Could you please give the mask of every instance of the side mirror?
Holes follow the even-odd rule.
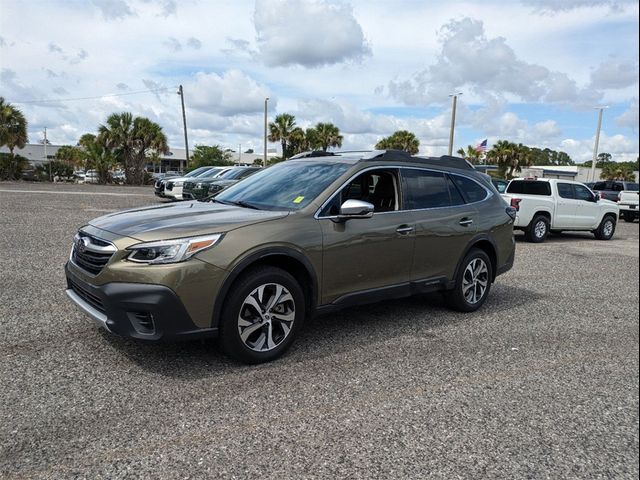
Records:
[[[349,199],[342,204],[340,208],[340,212],[338,216],[338,220],[343,221],[359,218],[370,218],[373,216],[374,206],[370,203],[359,200]]]

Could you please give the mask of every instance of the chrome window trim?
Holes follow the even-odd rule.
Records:
[[[374,212],[374,215],[378,215],[398,213],[410,212],[448,208],[452,208],[473,205],[483,202],[494,196],[494,193],[475,179],[465,175],[454,172],[445,171],[433,169],[426,167],[399,165],[395,165],[377,166],[373,166],[360,170],[354,174],[341,185],[318,209],[314,215],[314,219],[334,219],[339,217],[335,215],[331,216],[320,216],[320,212],[324,209],[345,186],[361,174],[371,170],[388,169],[408,169],[439,173],[445,175],[456,175],[465,178],[474,182],[484,189],[487,194],[484,199],[474,202],[466,203],[459,205],[451,205],[440,207],[428,207],[417,209],[402,209],[386,212]],[[402,194],[402,185],[400,185],[397,194]]]

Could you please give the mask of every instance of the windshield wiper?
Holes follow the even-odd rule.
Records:
[[[261,208],[257,207],[257,206],[247,202],[239,200],[240,201],[233,201],[225,202],[225,203],[239,206],[241,207],[253,209],[257,210],[261,210]]]

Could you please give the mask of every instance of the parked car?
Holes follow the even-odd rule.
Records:
[[[184,182],[190,179],[208,175],[218,175],[228,169],[228,167],[224,167],[204,166],[205,167],[200,167],[180,177],[172,177],[165,179],[161,182],[161,186],[159,190],[162,192],[162,196],[174,200],[182,200],[183,198],[182,194]]]
[[[502,179],[498,179],[492,178],[491,180],[493,184],[496,188],[499,193],[501,194],[505,193],[507,187],[509,183],[509,181]]]
[[[514,209],[506,205],[491,183],[461,159],[419,158],[397,151],[376,151],[368,153],[349,153],[290,160],[262,170],[205,202],[191,202],[138,208],[93,219],[76,234],[70,259],[65,266],[68,297],[103,328],[125,336],[149,340],[217,336],[224,351],[243,362],[256,363],[276,359],[291,345],[307,317],[321,311],[440,290],[451,308],[468,313],[482,307],[497,276],[511,269],[515,252],[513,233]]]
[[[192,200],[202,198],[201,191],[203,185],[208,182],[216,180],[222,180],[224,177],[243,167],[230,166],[219,172],[206,173],[196,178],[191,178],[184,182],[183,187],[183,199],[188,200]]]
[[[627,222],[633,222],[634,220],[639,218],[639,193],[637,189],[635,190],[627,190],[619,192],[618,197],[618,204],[620,209],[621,217]]]
[[[620,209],[616,203],[601,199],[583,184],[572,181],[552,179],[529,180],[525,179],[514,179],[509,184],[506,191],[502,196],[517,212],[514,228],[525,232],[525,237],[528,241],[536,243],[544,242],[549,232],[559,233],[563,231],[591,231],[598,239],[607,240],[613,238]]]
[[[608,181],[600,181],[593,184],[592,190],[598,193],[601,198],[617,202],[619,193],[623,191],[634,191],[638,192],[639,183],[614,180]]]
[[[99,175],[97,170],[91,169],[87,170],[85,174],[83,179],[85,184],[86,183],[99,183]]]
[[[252,175],[261,169],[260,167],[237,167],[217,177],[210,179],[193,179],[190,183],[197,182],[186,191],[189,198],[196,199],[202,199],[210,195],[216,194],[246,178]]]
[[[171,172],[166,172],[164,173],[154,174],[155,181],[153,182],[155,195],[164,198],[164,186],[166,181],[170,178],[175,178],[179,176],[177,173]]]

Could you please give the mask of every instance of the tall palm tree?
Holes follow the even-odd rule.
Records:
[[[111,150],[117,160],[124,165],[126,180],[128,184],[142,184],[144,180],[144,169],[147,162],[147,155],[154,153],[165,153],[169,150],[167,138],[164,134],[160,125],[144,117],[134,117],[129,111],[117,114],[113,114],[108,117],[105,125],[100,125],[97,141]]]
[[[391,136],[381,139],[375,146],[375,148],[380,150],[391,149],[403,150],[413,155],[417,154],[419,150],[419,140],[413,133],[405,130],[395,131]]]
[[[343,136],[340,133],[339,128],[331,123],[318,123],[314,129],[316,136],[316,140],[321,149],[326,152],[331,147],[342,147]]]
[[[500,175],[504,178],[508,178],[513,171],[512,166],[515,160],[517,146],[514,144],[505,140],[499,140],[494,144],[492,148],[487,154],[487,158],[489,162],[498,165]]]
[[[7,146],[10,152],[11,157],[14,157],[14,148],[23,148],[28,141],[27,128],[27,122],[23,113],[5,100],[3,97],[0,97],[0,146]]]
[[[468,145],[466,149],[462,148],[458,149],[456,153],[467,160],[473,164],[479,164],[483,156],[482,152],[477,150],[474,146]]]
[[[81,137],[79,144],[81,144],[86,162],[87,168],[91,168],[96,170],[98,174],[98,183],[105,184],[110,181],[110,175],[111,169],[117,165],[117,160],[114,154],[99,137],[91,134],[86,134]]]
[[[284,113],[276,116],[274,122],[269,123],[269,131],[268,140],[271,142],[280,142],[282,147],[282,155],[285,160],[287,157],[287,146],[292,132],[296,126],[295,117],[286,113]]]

